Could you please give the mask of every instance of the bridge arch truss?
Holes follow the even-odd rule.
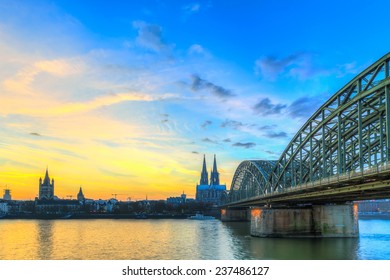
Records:
[[[230,202],[259,195],[282,191],[336,175],[351,172],[362,172],[372,167],[387,163],[390,159],[390,88],[389,70],[390,66],[390,53],[389,53],[363,71],[336,93],[313,114],[296,134],[277,161],[244,161],[238,167],[234,175],[229,195]]]

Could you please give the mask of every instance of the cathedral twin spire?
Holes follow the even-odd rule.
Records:
[[[205,155],[204,155],[202,171],[201,174],[200,185],[208,185],[208,174],[206,164]]]
[[[216,157],[216,155],[214,155],[214,159],[213,168],[210,173],[210,185],[219,185],[219,174],[217,170]],[[205,155],[204,155],[202,171],[201,174],[200,185],[207,185],[209,184],[208,175],[206,164]]]
[[[219,182],[219,174],[217,170],[216,156],[214,153],[214,157],[213,170],[211,174],[210,181],[210,185],[217,185],[221,184]]]

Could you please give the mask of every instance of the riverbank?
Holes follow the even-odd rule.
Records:
[[[359,219],[380,219],[389,220],[390,218],[390,213],[388,212],[374,212],[370,213],[366,212],[364,213],[359,213],[358,215]]]
[[[186,219],[192,215],[182,214],[108,214],[104,213],[100,214],[71,213],[67,214],[10,214],[0,217],[0,219],[4,219],[8,220],[15,219],[42,219],[46,220],[55,219]]]
[[[17,219],[40,219],[44,220],[57,219],[186,219],[196,214],[119,214],[97,213],[73,213],[51,214],[41,214],[23,213],[21,214],[14,214],[0,215],[0,220],[4,219],[8,220]],[[359,219],[381,219],[390,220],[390,213],[386,212],[380,213],[359,213]],[[205,215],[213,216],[215,218],[219,219],[220,215],[214,211],[204,212]]]

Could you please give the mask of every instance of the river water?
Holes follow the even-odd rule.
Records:
[[[336,260],[340,259],[349,260],[361,259],[368,260],[375,259],[390,260],[390,220],[363,219],[359,221],[360,238],[261,238],[251,237],[249,233],[249,223],[223,223],[218,220],[207,220],[203,221],[189,220],[0,220],[0,260],[41,260],[56,259],[65,260],[69,259],[78,260],[88,259],[93,260],[170,260],[181,259],[185,260],[238,259],[270,259],[283,260],[294,259],[303,260],[318,259],[325,260],[329,259]]]

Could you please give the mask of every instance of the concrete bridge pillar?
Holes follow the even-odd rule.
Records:
[[[257,207],[251,208],[251,235],[261,237],[358,237],[359,233],[358,226],[358,219],[357,206],[352,204],[345,204],[341,205],[317,205],[307,208],[275,208]]]
[[[308,209],[303,208],[299,209],[275,208],[257,207],[251,209],[251,235],[261,237],[290,237],[294,236],[299,237],[308,236],[312,236],[313,223],[312,214],[312,209],[308,208]]]
[[[359,237],[358,214],[358,208],[357,204],[344,204],[342,205],[317,205],[313,206],[313,218],[315,222],[314,226],[315,228],[315,232],[325,237]]]
[[[238,221],[250,221],[251,219],[250,210],[247,208],[224,208],[222,209],[221,210],[221,221],[225,222]]]

